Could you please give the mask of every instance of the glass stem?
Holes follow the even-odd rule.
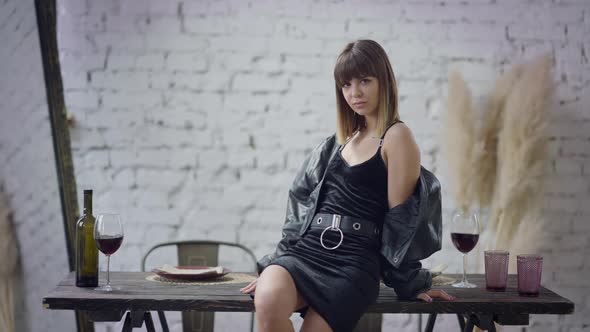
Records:
[[[466,272],[466,255],[467,254],[463,253],[463,276],[462,283],[466,284],[467,283]]]
[[[107,281],[106,285],[109,286],[110,284],[110,255],[107,255]]]

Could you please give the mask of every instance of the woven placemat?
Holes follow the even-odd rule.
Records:
[[[247,274],[241,273],[230,273],[222,277],[213,279],[194,281],[187,281],[164,278],[156,274],[151,274],[144,279],[150,281],[166,283],[170,284],[189,285],[213,285],[218,284],[249,283],[257,277]],[[436,286],[449,285],[455,283],[456,279],[444,275],[440,275],[432,278],[432,286]]]
[[[432,282],[432,286],[439,286],[446,285],[450,285],[456,282],[456,279],[448,276],[442,275],[437,275],[439,276],[433,277]]]
[[[149,281],[160,282],[169,284],[186,285],[207,285],[224,284],[245,283],[249,283],[257,277],[242,273],[228,273],[227,275],[217,278],[204,280],[188,281],[165,278],[160,276],[156,274],[152,274],[148,275],[145,279]]]

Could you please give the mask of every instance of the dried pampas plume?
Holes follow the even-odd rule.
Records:
[[[2,264],[0,264],[0,331],[12,332],[15,331],[14,292],[15,283],[17,276],[19,256],[16,235],[11,220],[6,197],[2,191],[0,191],[0,255],[2,258]]]
[[[448,171],[451,185],[451,189],[454,193],[454,198],[458,208],[464,212],[468,211],[473,200],[472,184],[471,180],[475,171],[472,160],[472,153],[475,136],[474,120],[471,95],[467,85],[461,75],[457,72],[452,72],[449,78],[449,94],[447,102],[447,111],[443,119],[442,140],[442,151],[448,164]]]
[[[481,207],[489,206],[492,202],[496,180],[497,164],[497,157],[498,137],[502,124],[503,115],[507,99],[514,85],[522,75],[524,69],[524,65],[517,65],[507,72],[497,81],[486,106],[476,144],[474,148],[474,166],[477,171],[474,175],[473,182],[475,195]]]
[[[516,232],[521,226],[524,219],[533,220],[537,218],[542,202],[545,171],[547,164],[547,137],[548,113],[553,91],[552,72],[551,74],[552,59],[547,55],[536,59],[530,64],[526,66],[521,78],[514,86],[507,100],[498,142],[498,165],[497,182],[494,200],[492,205],[490,223],[492,228],[496,230],[496,248],[508,248]]]

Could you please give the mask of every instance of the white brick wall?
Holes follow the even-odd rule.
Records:
[[[193,238],[223,239],[242,242],[261,255],[272,249],[280,234],[288,187],[306,152],[334,130],[334,104],[332,70],[337,55],[347,42],[359,38],[372,38],[384,45],[398,76],[402,118],[410,125],[420,142],[424,164],[440,174],[438,135],[449,70],[459,68],[477,96],[487,91],[501,71],[518,61],[548,50],[555,55],[558,104],[552,112],[551,162],[546,197],[547,240],[539,245],[545,257],[544,284],[577,303],[574,316],[532,316],[530,331],[579,331],[589,327],[590,293],[584,281],[590,276],[587,202],[590,197],[590,137],[588,41],[590,2],[562,0],[374,1],[367,2],[289,1],[195,1],[119,0],[89,2],[58,0],[60,53],[68,110],[76,117],[77,125],[71,132],[77,183],[96,189],[96,210],[118,210],[124,215],[127,232],[123,247],[112,260],[114,270],[138,270],[142,253],[159,241]],[[53,284],[66,270],[64,255],[40,255],[31,238],[37,238],[57,249],[41,252],[64,252],[63,240],[47,237],[62,229],[54,169],[39,165],[53,165],[32,1],[8,1],[0,6],[0,34],[10,47],[2,47],[2,73],[19,79],[2,81],[1,87],[3,123],[1,134],[2,176],[15,208],[20,238],[25,239],[25,269],[33,269],[45,261],[54,280],[26,280],[30,285]],[[73,329],[73,315],[40,311],[40,297],[45,290],[34,286],[26,299],[31,331]],[[427,266],[443,261],[450,263],[449,272],[460,272],[460,257],[447,239],[441,252],[424,262]],[[418,317],[407,315],[387,315],[384,330],[415,329]],[[455,316],[441,315],[437,324],[441,330],[456,329]],[[14,131],[13,122],[26,123],[26,130]],[[34,184],[46,184],[42,195]],[[445,196],[446,213],[453,203]],[[99,331],[107,330],[104,324],[97,325]]]
[[[12,208],[22,260],[21,284],[17,292],[19,299],[17,303],[17,331],[75,331],[75,320],[72,312],[43,310],[41,297],[51,290],[67,273],[68,269],[62,218],[48,112],[47,108],[39,43],[33,0],[9,0],[0,2],[0,39],[2,43],[0,50],[0,137],[0,181],[8,195],[10,208]],[[90,98],[84,98],[84,105],[89,104]]]

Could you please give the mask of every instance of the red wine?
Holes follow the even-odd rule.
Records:
[[[479,234],[454,233],[451,234],[452,241],[454,245],[459,251],[463,253],[467,253],[471,251],[475,246],[478,242]]]
[[[106,255],[110,255],[117,251],[121,245],[121,244],[123,240],[123,236],[122,235],[114,236],[109,236],[105,235],[100,237],[96,239],[98,249],[103,253]]]

